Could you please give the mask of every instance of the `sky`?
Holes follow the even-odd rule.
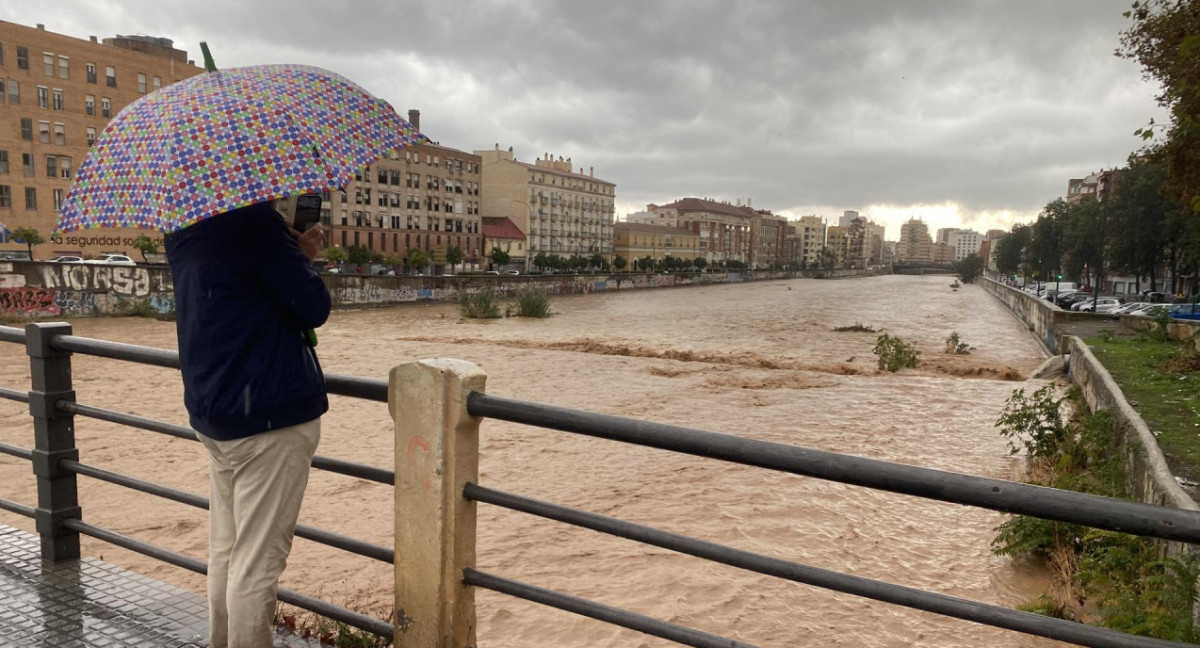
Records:
[[[421,110],[421,130],[438,143],[465,151],[511,146],[518,160],[531,163],[547,152],[616,185],[617,217],[689,196],[744,203],[792,218],[815,213],[835,223],[844,210],[854,210],[887,227],[886,238],[898,239],[900,224],[915,216],[936,228],[1006,229],[1034,218],[1045,204],[1064,195],[1068,179],[1119,166],[1143,144],[1133,131],[1166,115],[1156,104],[1157,85],[1144,80],[1137,63],[1114,56],[1131,0],[602,0],[203,0],[58,0],[54,3],[10,2],[0,9],[1,19],[84,39],[136,34],[165,37],[200,62],[199,41],[207,41],[219,68],[280,62],[316,65],[345,75],[407,115],[409,108]]]

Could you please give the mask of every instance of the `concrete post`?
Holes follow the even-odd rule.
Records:
[[[58,468],[58,461],[62,459],[78,460],[78,451],[75,444],[73,415],[59,412],[55,405],[60,400],[76,400],[72,385],[70,353],[51,348],[50,341],[54,336],[71,334],[72,328],[68,323],[34,323],[26,326],[26,346],[31,365],[31,390],[29,394],[29,407],[34,423],[34,445],[32,463],[37,485],[38,501],[35,513],[35,525],[40,537],[41,557],[48,562],[80,558],[79,534],[62,526],[65,519],[80,519],[76,474]]]
[[[478,419],[467,415],[466,400],[471,391],[484,392],[486,374],[473,363],[451,359],[431,359],[396,366],[390,373],[388,406],[395,424],[395,566],[396,628],[394,644],[397,648],[465,648],[476,644],[474,590],[462,583],[462,569],[475,565],[476,505],[461,496],[465,483],[478,481]]]

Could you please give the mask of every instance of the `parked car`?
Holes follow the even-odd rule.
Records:
[[[0,261],[27,261],[31,260],[28,252],[20,251],[7,251],[5,252],[0,252]]]
[[[1072,305],[1083,301],[1090,298],[1089,294],[1081,292],[1072,292],[1068,293],[1064,292],[1057,296],[1055,302],[1059,307],[1067,310],[1071,309]]]
[[[71,256],[61,256],[51,260],[51,262],[62,263],[83,263],[84,261],[81,257],[77,256]]]
[[[502,274],[513,275],[521,275],[520,271],[516,270],[508,270],[510,271],[506,271]]]
[[[105,254],[96,259],[92,259],[84,260],[83,263],[91,264],[108,265],[135,266],[136,264],[131,258],[125,255],[115,254]]]
[[[1086,300],[1077,305],[1080,312],[1110,313],[1122,305],[1121,301],[1117,298],[1107,297],[1101,297],[1094,300]]]
[[[1109,314],[1118,315],[1130,314],[1133,312],[1152,305],[1147,302],[1128,302],[1109,312]]]

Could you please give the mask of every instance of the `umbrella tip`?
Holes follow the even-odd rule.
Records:
[[[211,72],[217,71],[216,66],[206,42],[203,41],[199,44],[202,52],[206,71]]]

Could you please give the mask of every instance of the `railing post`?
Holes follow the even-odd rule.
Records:
[[[403,364],[391,370],[389,385],[389,409],[395,424],[395,567],[396,627],[394,645],[400,648],[465,648],[476,644],[474,589],[463,584],[463,569],[475,564],[476,504],[461,496],[466,483],[478,481],[478,419],[467,415],[466,400],[471,391],[484,392],[486,374],[473,363],[451,359],[433,359]]]
[[[33,471],[36,477],[38,495],[35,522],[40,538],[42,559],[52,561],[80,558],[79,534],[64,527],[63,520],[81,518],[75,474],[58,468],[60,459],[77,460],[79,455],[75,445],[74,416],[57,410],[56,403],[60,400],[75,401],[71,373],[70,352],[53,350],[49,344],[54,336],[71,335],[72,329],[68,323],[34,323],[26,326],[26,344],[31,366],[31,390],[29,394],[29,409],[34,421],[34,447],[32,459]]]

